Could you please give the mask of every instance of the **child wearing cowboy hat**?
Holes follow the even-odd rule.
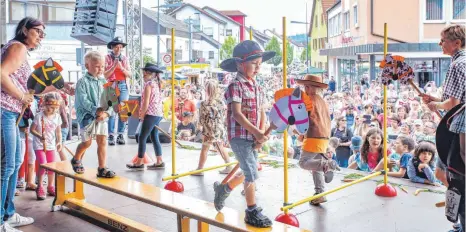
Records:
[[[309,113],[309,128],[303,142],[301,156],[299,162],[300,167],[306,170],[310,170],[312,172],[315,188],[315,195],[325,191],[324,184],[333,181],[333,170],[339,170],[337,162],[335,160],[329,159],[325,156],[329,142],[331,131],[331,122],[329,109],[326,102],[324,100],[318,93],[324,89],[327,89],[328,84],[324,83],[321,77],[308,74],[301,80],[297,80],[297,84],[304,85],[306,94],[308,95],[313,103],[314,107]],[[310,205],[317,205],[326,201],[325,196],[311,201]]]
[[[264,104],[264,96],[260,87],[256,82],[255,78],[260,69],[261,63],[267,61],[275,56],[275,52],[268,51],[264,52],[256,42],[250,40],[246,40],[236,45],[233,51],[233,58],[228,59],[223,61],[220,66],[223,70],[231,72],[237,72],[236,78],[230,83],[225,93],[225,98],[227,105],[227,127],[228,139],[232,149],[239,163],[242,173],[236,175],[224,185],[219,182],[215,182],[214,187],[215,194],[214,203],[217,210],[220,211],[224,206],[226,199],[234,188],[244,182],[245,191],[247,206],[245,218],[245,222],[256,227],[269,227],[273,224],[269,218],[261,213],[262,209],[256,205],[255,196],[255,182],[258,178],[257,163],[257,152],[254,147],[263,143],[268,139],[264,134],[264,123],[265,119]]]

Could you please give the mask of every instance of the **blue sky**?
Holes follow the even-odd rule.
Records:
[[[306,0],[185,0],[183,1],[201,7],[208,5],[219,10],[239,10],[247,15],[246,22],[247,26],[251,25],[255,28],[259,29],[262,31],[266,29],[271,29],[275,28],[277,32],[281,34],[282,30],[282,17],[285,16],[288,22],[292,20],[306,22]],[[293,24],[287,23],[287,34],[292,35],[306,32],[306,28],[304,24]],[[152,7],[157,5],[157,0],[142,0],[144,7]],[[307,0],[308,4],[308,18],[310,15],[312,1]],[[164,0],[160,0],[161,4],[163,4]]]

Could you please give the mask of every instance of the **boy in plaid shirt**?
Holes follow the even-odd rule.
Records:
[[[226,183],[215,182],[214,187],[215,194],[214,203],[217,210],[220,211],[224,206],[226,199],[234,188],[244,182],[244,186],[246,198],[247,206],[245,218],[245,222],[256,227],[269,227],[273,224],[269,218],[261,213],[262,209],[256,205],[255,198],[255,185],[254,181],[258,179],[257,164],[257,152],[255,148],[260,146],[268,139],[264,134],[264,127],[265,113],[263,108],[264,104],[261,89],[255,81],[255,77],[260,69],[261,63],[272,58],[276,52],[263,52],[258,44],[254,41],[246,40],[235,46],[232,58],[223,61],[220,66],[223,70],[231,72],[237,72],[236,79],[231,82],[226,91],[225,96],[227,107],[227,129],[229,142],[243,173],[238,174]]]

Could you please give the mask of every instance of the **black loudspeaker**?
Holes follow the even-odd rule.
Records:
[[[118,0],[76,0],[75,10],[71,36],[72,37],[85,43],[92,46],[105,45],[112,40],[115,34],[118,5]]]

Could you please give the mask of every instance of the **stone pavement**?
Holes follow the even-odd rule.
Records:
[[[412,183],[406,180],[390,178],[390,182],[401,184],[408,190],[408,194],[397,188],[398,196],[394,198],[382,198],[375,195],[376,180],[381,180],[382,176],[372,180],[366,181],[327,196],[328,202],[317,207],[304,204],[291,210],[298,217],[301,227],[317,232],[360,232],[364,231],[389,232],[403,232],[428,231],[441,232],[451,230],[451,224],[443,217],[444,208],[436,208],[434,204],[444,199],[444,195],[439,193],[423,192],[416,196],[412,195],[417,188],[427,188],[445,191],[445,189]],[[20,228],[25,232],[57,231],[77,232],[82,231],[107,231],[112,229],[100,223],[70,210],[50,212],[53,197],[49,197],[44,201],[37,201],[34,192],[27,191],[22,193],[15,201],[17,210],[21,215],[31,216],[37,221],[32,225]],[[159,230],[168,232],[176,231],[176,214],[90,186],[85,185],[85,193],[87,201],[100,207],[153,227]],[[137,153],[137,145],[134,140],[129,140],[125,146],[113,146],[108,148],[108,166],[119,175],[135,180],[161,187],[166,183],[160,179],[171,174],[171,144],[163,144],[163,157],[168,168],[159,171],[147,170],[138,172],[127,170],[125,166]],[[258,184],[257,203],[264,208],[264,213],[273,219],[281,212],[279,208],[283,205],[283,168],[275,168],[264,165]],[[202,177],[188,176],[180,179],[185,188],[184,194],[213,203],[214,196],[212,188],[214,182],[222,180],[224,176],[215,171],[209,171]],[[314,194],[311,174],[299,168],[289,168],[289,195],[290,201],[299,200]],[[179,173],[195,169],[197,165],[199,151],[177,148],[177,168]],[[226,206],[239,210],[245,210],[245,201],[240,188],[234,191],[226,202]],[[96,146],[95,142],[85,156],[83,162],[85,167],[97,167]],[[334,182],[330,183],[327,190],[343,184],[341,180],[348,170],[344,170],[335,176]],[[207,166],[222,163],[221,156],[208,156]],[[153,154],[152,144],[147,144],[148,154]],[[68,145],[71,150],[75,150],[77,143]],[[211,227],[211,231],[223,231],[219,229]]]

